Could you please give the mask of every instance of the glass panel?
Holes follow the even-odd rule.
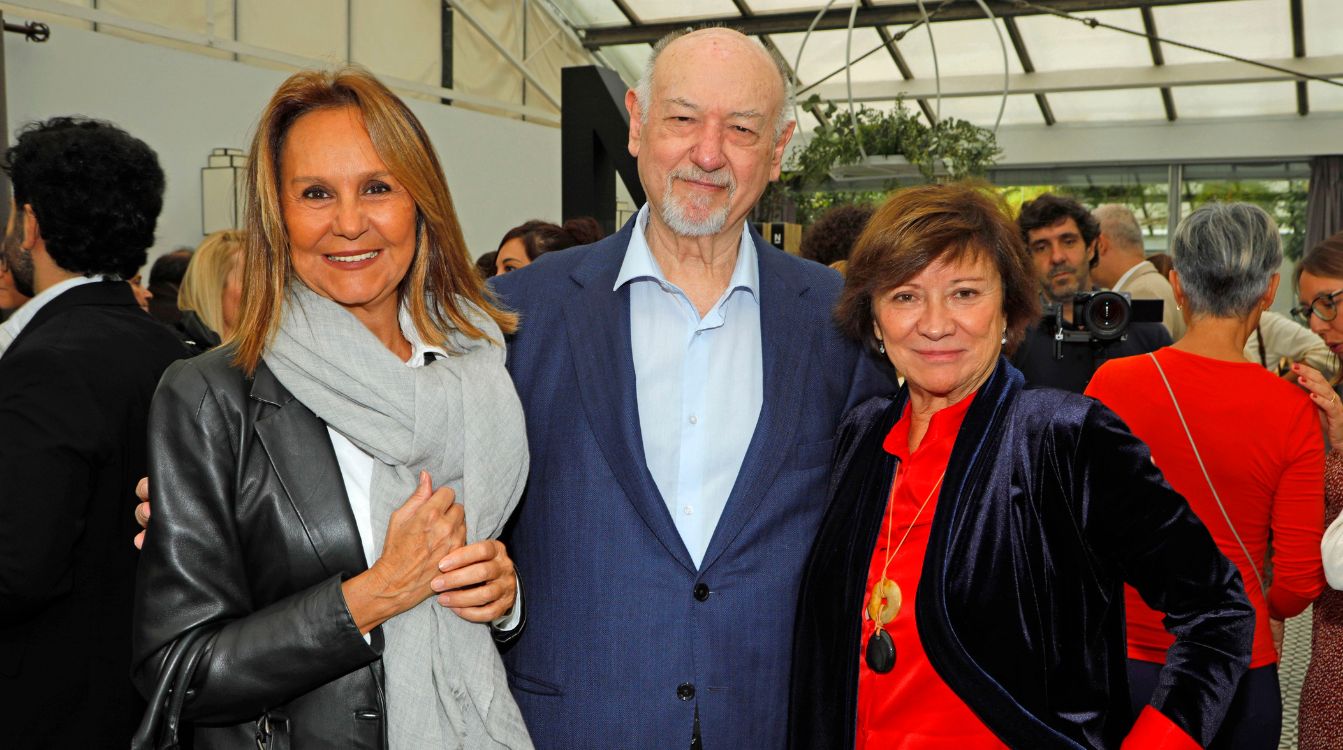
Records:
[[[1343,27],[1343,3],[1336,0],[1304,0],[1303,5],[1304,35],[1307,54],[1314,56],[1323,55],[1343,54],[1343,34],[1338,33]]]
[[[1245,202],[1257,205],[1274,217],[1278,224],[1285,256],[1290,260],[1298,260],[1302,255],[1306,230],[1306,201],[1308,179],[1280,180],[1253,179],[1230,181],[1199,181],[1186,179],[1183,184],[1182,196],[1182,215],[1187,215],[1197,208],[1210,202]],[[1277,300],[1282,301],[1284,297],[1281,289]],[[1290,298],[1291,292],[1287,291],[1286,296]]]
[[[651,46],[647,44],[633,44],[603,47],[599,53],[621,74],[627,85],[634,86],[642,72],[651,53]]]
[[[827,83],[843,85],[845,79],[843,71],[848,30],[831,30],[812,33],[809,37],[804,33],[775,34],[770,37],[790,66],[795,65],[804,37],[806,41],[800,66],[796,68],[799,80],[805,85],[812,85],[825,76],[841,71],[828,79]],[[874,28],[857,28],[853,32],[852,53],[853,59],[876,48],[876,52],[852,64],[851,69],[854,81],[898,81],[901,77],[890,56],[881,46],[881,40]]]
[[[986,20],[939,22],[931,24],[940,73],[943,77],[978,74],[1000,74],[1002,70],[1002,51],[993,24]],[[916,77],[933,77],[934,69],[927,28],[921,27],[908,33],[898,45]],[[1001,39],[1007,47],[1008,66],[1013,73],[1024,72],[1004,30]],[[892,27],[892,34],[902,30]],[[997,29],[1003,30],[1000,21]]]
[[[1159,91],[1155,89],[1127,89],[1110,91],[1095,91],[1049,94],[1047,98],[1056,117],[1062,123],[1083,122],[1087,123],[1156,120],[1166,119]]]
[[[1214,85],[1178,87],[1173,92],[1177,114],[1181,119],[1291,114],[1296,112],[1295,86],[1288,82]]]
[[[665,0],[627,0],[627,5],[640,21],[647,23],[687,19],[734,17],[741,17],[731,0],[677,0],[677,2],[665,2]]]
[[[793,12],[804,11],[818,12],[826,3],[813,0],[746,0],[746,5],[755,13]],[[842,7],[849,8],[848,4],[837,2],[831,9]]]
[[[1343,87],[1316,82],[1308,82],[1308,96],[1311,112],[1334,112],[1343,111]]]
[[[628,20],[611,0],[553,0],[553,2],[571,22],[580,27],[596,25],[628,25]]]
[[[1051,71],[1093,67],[1102,62],[1106,68],[1119,67],[1151,66],[1152,62],[1149,46],[1146,39],[1103,28],[1091,28],[1079,22],[1048,15],[1019,17],[1017,24],[1028,52],[1037,70]],[[1103,22],[1139,31],[1143,30],[1140,13],[1134,9],[1084,14]]]
[[[1218,2],[1154,8],[1154,13],[1158,35],[1170,39],[1231,53],[1252,59],[1283,58],[1292,56],[1290,15],[1287,3],[1276,0],[1225,0]],[[1203,53],[1163,44],[1163,51],[1167,64],[1216,61],[1220,59]]]

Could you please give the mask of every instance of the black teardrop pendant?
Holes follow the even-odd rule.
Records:
[[[892,671],[896,658],[896,651],[893,641],[884,629],[877,629],[870,637],[867,644],[865,658],[868,666],[873,672],[884,674]]]

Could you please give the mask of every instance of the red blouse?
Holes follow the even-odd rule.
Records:
[[[1151,450],[1152,460],[1207,527],[1222,552],[1239,567],[1256,619],[1251,669],[1278,661],[1267,620],[1299,614],[1325,587],[1320,546],[1323,529],[1323,444],[1314,407],[1303,390],[1278,378],[1256,364],[1220,361],[1168,347],[1156,352],[1212,481],[1239,535],[1262,575],[1272,538],[1272,576],[1267,600],[1247,559],[1211,493],[1166,388],[1149,356],[1111,360],[1099,369],[1086,391],[1114,411]],[[1131,587],[1126,590],[1129,658],[1162,663],[1173,638],[1162,626],[1162,615],[1148,607]]]
[[[885,628],[896,648],[895,667],[884,675],[869,669],[863,651],[876,625],[868,618],[864,599],[863,634],[860,644],[856,750],[996,750],[1007,747],[944,682],[927,659],[915,622],[914,604],[942,480],[957,436],[974,394],[934,414],[917,449],[909,451],[909,405],[888,434],[882,447],[901,460],[872,556],[866,587],[868,597],[883,575],[900,585],[903,601],[900,611]],[[1155,708],[1146,706],[1122,748],[1190,750],[1200,746]],[[887,550],[896,551],[887,568]]]
[[[909,451],[909,406],[885,439],[884,449],[901,460],[870,564],[867,586],[868,597],[882,575],[886,561],[889,527],[889,550],[898,550],[885,575],[900,586],[904,600],[898,615],[884,627],[896,646],[895,667],[885,675],[872,672],[861,652],[858,656],[860,665],[856,749],[897,750],[904,748],[973,750],[1006,747],[934,671],[923,649],[915,623],[914,603],[937,501],[935,489],[941,479],[972,396],[934,414],[918,449]],[[867,617],[865,599],[862,647],[874,629],[874,623]],[[928,504],[918,513],[926,498]],[[899,544],[908,529],[908,537]]]

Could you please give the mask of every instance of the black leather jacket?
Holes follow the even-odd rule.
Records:
[[[271,748],[386,748],[379,629],[365,642],[347,609],[339,584],[367,567],[325,424],[281,386],[263,362],[251,379],[230,364],[231,346],[176,363],[165,373],[151,408],[149,447],[153,515],[138,572],[134,622],[133,675],[142,693],[151,690],[169,645],[189,631],[202,627],[210,632],[182,718],[194,724],[197,749],[255,747],[256,722],[267,714],[275,734]]]

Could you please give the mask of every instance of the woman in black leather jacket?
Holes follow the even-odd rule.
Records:
[[[530,747],[486,626],[511,609],[517,589],[512,564],[496,536],[526,481],[526,447],[482,460],[474,450],[511,425],[521,434],[521,410],[503,366],[502,334],[515,320],[492,306],[468,258],[441,170],[424,130],[402,102],[364,71],[348,69],[332,73],[300,72],[282,84],[262,116],[251,151],[243,300],[238,330],[218,349],[177,364],[165,374],[150,415],[150,451],[154,514],[139,569],[134,627],[134,676],[145,693],[154,685],[169,651],[189,633],[201,633],[201,653],[181,715],[194,726],[195,748]],[[495,397],[488,420],[473,405],[484,387]]]

